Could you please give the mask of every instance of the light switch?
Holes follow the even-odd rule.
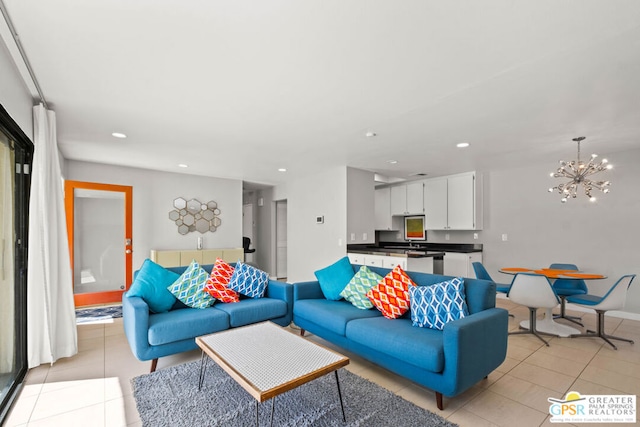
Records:
[[[508,235],[505,233],[506,234],[502,234],[502,241],[508,241]]]
[[[351,233],[350,238],[351,241],[355,241],[356,239],[356,235],[355,233]]]
[[[449,241],[450,239],[450,235],[451,234],[447,233],[445,235],[445,240]]]
[[[367,233],[363,233],[362,238],[363,241],[366,241],[368,236]]]

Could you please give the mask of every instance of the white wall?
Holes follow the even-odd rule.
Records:
[[[204,237],[203,245],[204,249],[231,247],[242,247],[242,181],[171,173],[77,161],[67,159],[65,179],[72,180],[133,186],[133,245],[134,249],[133,266],[135,271],[148,256],[151,249],[197,249],[197,237]],[[175,224],[169,219],[168,214],[173,208],[173,200],[179,196],[188,200],[194,198],[202,202],[217,201],[220,211],[221,225],[215,232],[200,233],[196,231],[185,235],[180,235]]]
[[[286,194],[288,209],[288,225],[287,229],[288,241],[288,282],[311,280],[315,278],[313,272],[334,262],[346,255],[346,241],[347,197],[346,193],[347,183],[347,176],[346,167],[336,167],[323,172],[298,179],[288,184]],[[316,216],[324,216],[324,224],[316,224]]]
[[[2,40],[0,38],[0,103],[28,137],[31,139],[33,134],[32,129],[32,112],[33,100],[27,88]]]

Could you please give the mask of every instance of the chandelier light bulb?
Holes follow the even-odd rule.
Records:
[[[596,197],[591,196],[589,200],[591,201],[589,202],[594,202],[596,201]]]

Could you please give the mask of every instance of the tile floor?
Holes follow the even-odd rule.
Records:
[[[355,356],[347,369],[371,380],[420,406],[437,413],[460,426],[550,426],[547,397],[563,398],[567,391],[574,390],[584,394],[640,394],[640,322],[607,317],[607,332],[634,339],[636,345],[620,342],[616,351],[599,339],[551,338],[549,348],[532,335],[510,336],[507,357],[504,363],[485,380],[453,399],[445,399],[445,410],[437,410],[434,393]],[[148,372],[150,362],[139,362],[132,356],[122,329],[122,320],[118,319],[112,323],[78,326],[79,352],[76,356],[59,361],[52,366],[43,365],[29,372],[23,389],[6,421],[5,426],[141,426],[129,384],[131,378]],[[520,320],[528,319],[528,310],[499,298],[497,305],[509,309],[517,318],[510,320],[510,329],[515,331]],[[199,359],[199,350],[160,359],[157,369]],[[595,314],[573,313],[583,316],[586,326],[595,329]],[[311,338],[319,342],[330,345],[315,336]]]

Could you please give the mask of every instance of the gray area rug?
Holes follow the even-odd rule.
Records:
[[[143,426],[255,426],[256,401],[214,362],[209,361],[202,390],[198,391],[200,361],[195,361],[131,379],[134,396]],[[343,422],[334,373],[327,375],[276,397],[273,426],[385,426],[442,426],[452,427],[456,425],[399,397],[379,386],[342,368],[338,371],[347,421]],[[259,404],[260,426],[269,426],[272,401],[268,400]]]

